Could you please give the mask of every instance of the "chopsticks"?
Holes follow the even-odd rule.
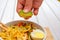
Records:
[[[0,22],[0,28],[4,29],[6,32],[8,27],[4,24]]]

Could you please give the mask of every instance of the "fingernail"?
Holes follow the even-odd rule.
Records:
[[[24,9],[24,12],[28,12],[28,9]]]

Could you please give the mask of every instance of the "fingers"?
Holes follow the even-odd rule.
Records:
[[[43,0],[34,0],[33,3],[33,8],[39,8],[41,5]]]
[[[38,14],[38,10],[41,5],[43,0],[18,0],[17,7],[17,12],[18,12],[23,9],[25,11],[23,12],[28,12],[32,10],[33,7],[34,11],[33,9],[34,15],[37,15]],[[33,6],[32,7],[32,5],[33,5]]]
[[[26,0],[26,2],[24,8],[24,12],[29,12],[32,8],[33,0]]]
[[[24,5],[25,4],[25,0],[18,0],[19,3]]]
[[[33,2],[34,14],[35,15],[39,14],[38,13],[39,8],[41,5],[43,0],[34,0]]]
[[[33,10],[34,15],[37,15],[38,13],[38,8],[34,8],[34,12]]]
[[[19,3],[17,5],[17,11],[18,13],[21,9],[22,11],[23,6]]]
[[[17,12],[18,12],[23,9],[23,4],[25,3],[24,0],[18,0],[17,6],[17,10],[16,8]]]

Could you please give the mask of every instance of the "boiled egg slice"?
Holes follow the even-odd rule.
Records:
[[[34,29],[32,33],[31,31],[31,35],[32,39],[38,40],[39,39],[40,40],[44,38],[45,37],[44,32],[39,29],[35,29],[35,31]]]

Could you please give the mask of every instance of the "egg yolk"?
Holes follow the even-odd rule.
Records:
[[[35,33],[35,37],[40,38],[44,38],[44,34],[40,32],[35,32],[34,35]]]

